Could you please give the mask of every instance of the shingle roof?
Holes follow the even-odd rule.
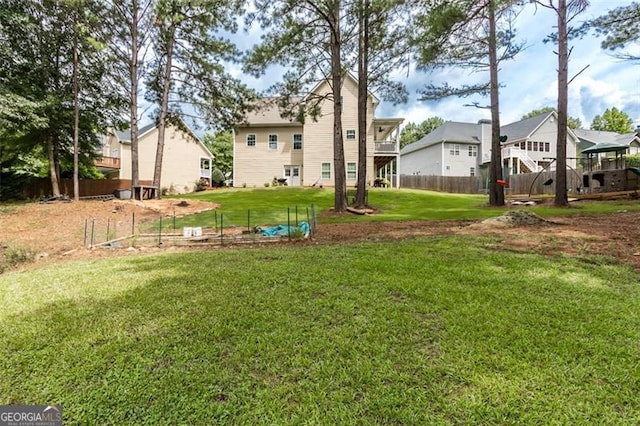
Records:
[[[414,143],[406,146],[400,151],[400,155],[405,154],[433,145],[444,142],[476,143],[480,143],[478,136],[479,128],[479,124],[447,121],[444,124]]]
[[[610,143],[627,146],[637,137],[636,133],[619,134],[615,132],[581,129],[577,129],[573,132],[582,140],[594,144],[605,143],[612,144]]]
[[[115,130],[116,135],[121,142],[131,142],[131,129],[126,129],[128,130],[121,131]],[[138,129],[138,136],[142,135],[152,129],[156,127],[156,125],[153,121],[152,123],[146,125]]]
[[[507,136],[507,141],[514,141],[526,138],[538,128],[550,115],[555,114],[552,112],[548,112],[526,119],[511,123],[501,127],[501,135]]]

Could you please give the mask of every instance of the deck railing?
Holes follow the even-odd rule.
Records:
[[[94,160],[94,165],[97,167],[109,168],[116,169],[120,169],[120,158],[103,156]]]

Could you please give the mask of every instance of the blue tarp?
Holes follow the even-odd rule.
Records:
[[[264,227],[257,227],[256,230],[261,234],[268,237],[286,237],[290,235],[295,235],[301,232],[306,239],[309,236],[310,226],[305,220],[297,226],[275,225],[277,226],[262,228]]]

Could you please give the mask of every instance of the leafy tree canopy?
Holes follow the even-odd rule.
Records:
[[[533,110],[526,114],[522,116],[521,120],[528,119],[548,112],[557,111],[555,107],[544,107],[542,108]],[[580,119],[572,117],[568,117],[568,122],[567,124],[570,129],[577,129],[583,127]]]
[[[400,146],[401,148],[417,141],[437,128],[444,124],[444,120],[439,117],[435,116],[424,120],[421,124],[416,124],[411,122],[406,125],[401,132],[400,137]]]
[[[633,121],[625,112],[621,111],[614,107],[606,110],[602,115],[597,115],[594,119],[591,125],[591,130],[609,131],[624,134],[633,132]]]
[[[206,146],[215,156],[214,162],[215,164],[215,168],[221,171],[225,177],[230,176],[233,171],[233,134],[229,131],[225,131],[223,132],[219,132],[214,135],[210,134],[205,134],[203,141]]]

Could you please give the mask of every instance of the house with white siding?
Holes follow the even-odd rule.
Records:
[[[165,142],[163,155],[161,181],[159,191],[164,190],[175,193],[193,192],[199,179],[205,179],[210,185],[214,156],[195,133],[184,122],[179,125],[168,125],[165,132]],[[101,156],[95,162],[96,167],[108,178],[131,180],[131,135],[129,130],[123,131],[111,130],[104,136],[101,151]],[[153,123],[140,128],[138,137],[139,179],[148,182],[153,180],[158,136],[158,127]]]
[[[324,97],[319,106],[320,110],[316,118],[307,117],[303,123],[294,119],[282,118],[277,103],[264,99],[261,108],[247,115],[245,121],[234,128],[234,157],[233,178],[234,186],[261,187],[278,179],[290,186],[334,186],[333,123],[333,104],[327,94],[331,93],[330,84],[324,80],[312,92],[320,97]],[[367,115],[367,134],[366,179],[371,185],[377,177],[383,177],[398,184],[397,173],[399,153],[399,127],[403,118],[376,118],[375,113],[380,101],[373,95],[369,93]],[[358,128],[357,113],[358,83],[349,73],[344,79],[342,91],[343,113],[342,119],[347,186],[356,186],[358,166]]]
[[[481,120],[477,123],[465,123],[448,121],[418,141],[404,147],[400,153],[400,174],[409,175],[466,176],[474,176],[486,169],[491,160],[491,121]],[[544,169],[555,170],[557,127],[557,116],[555,112],[550,112],[527,119],[518,121],[501,127],[501,136],[507,139],[501,144],[504,175],[542,171]],[[578,137],[568,128],[567,141],[567,165],[575,169],[576,163]]]

